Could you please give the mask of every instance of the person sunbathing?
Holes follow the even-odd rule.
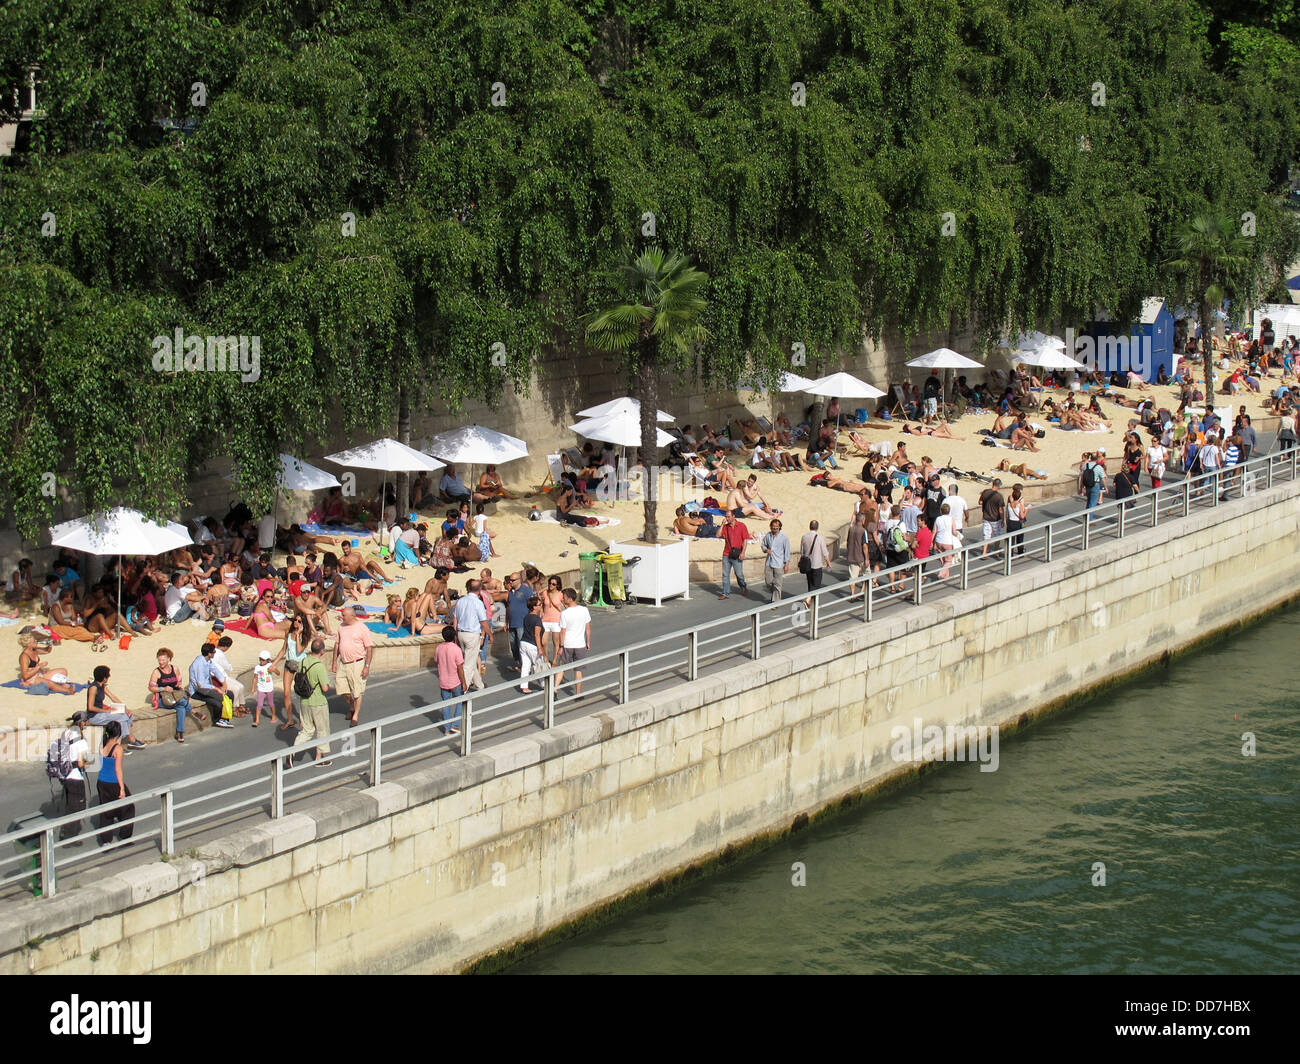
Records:
[[[1009,459],[1003,459],[996,467],[997,471],[1007,472],[1025,479],[1044,480],[1048,478],[1045,471],[1030,469],[1023,463],[1012,465]]]
[[[677,508],[673,525],[673,531],[679,535],[686,537],[701,538],[715,538],[718,530],[712,523],[709,515],[694,514],[687,511],[684,505]]]
[[[1010,440],[1016,429],[1016,421],[1008,415],[1000,413],[996,418],[990,434],[996,439],[1006,440]]]
[[[1022,413],[1017,419],[1010,438],[1013,449],[1028,449],[1035,452],[1039,449],[1035,442],[1036,437],[1033,429],[1029,427],[1025,417]]]
[[[958,437],[953,434],[946,423],[939,422],[929,428],[923,425],[918,425],[914,428],[910,428],[905,424],[902,429],[902,433],[960,440],[964,441],[965,437]]]
[[[41,643],[35,633],[29,631],[22,639],[22,649],[19,658],[20,684],[25,690],[34,688],[67,695],[75,693],[75,687],[69,682],[65,670],[41,663],[40,656],[51,649],[51,643]]]
[[[756,446],[763,431],[754,419],[737,419],[732,420],[730,432],[732,439],[741,439],[750,448]]]
[[[1111,424],[1090,411],[1075,408],[1062,411],[1061,428],[1066,429],[1076,429],[1082,431],[1095,431],[1100,428],[1111,429]]]
[[[757,488],[757,478],[752,475],[729,493],[725,509],[730,511],[736,518],[753,517],[772,521],[780,516],[780,511],[772,510],[766,500]]]
[[[268,588],[258,596],[255,608],[249,617],[249,621],[257,635],[264,639],[281,639],[289,630],[291,622],[288,617],[276,623],[272,611],[273,592]]]
[[[404,616],[413,612],[415,600],[420,593],[417,588],[408,588],[404,601],[395,594],[387,594],[387,605],[383,615],[386,622],[391,625],[398,626],[402,624]]]
[[[810,479],[809,484],[823,486],[836,490],[858,494],[864,491],[873,491],[873,486],[851,477],[845,476],[835,472],[817,473]]]
[[[364,560],[359,552],[352,549],[351,544],[346,542],[341,547],[342,553],[339,566],[340,570],[346,579],[351,579],[355,581],[376,580],[387,582],[386,574],[377,562]]]

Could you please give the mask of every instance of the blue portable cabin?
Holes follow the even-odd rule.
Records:
[[[1134,358],[1130,352],[1127,366],[1103,366],[1108,374],[1116,369],[1123,370],[1140,368],[1144,379],[1150,382],[1155,380],[1159,367],[1163,365],[1166,373],[1172,375],[1175,367],[1174,348],[1174,318],[1164,299],[1159,297],[1147,297],[1143,301],[1138,321],[1126,327],[1111,320],[1104,311],[1099,311],[1097,319],[1087,324],[1083,333],[1092,338],[1098,357],[1102,351],[1102,336],[1128,335],[1131,344],[1139,342],[1142,346],[1142,358]]]

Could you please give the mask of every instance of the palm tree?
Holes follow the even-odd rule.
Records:
[[[657,543],[657,416],[660,378],[669,370],[684,371],[693,355],[693,346],[707,338],[708,333],[699,319],[707,303],[700,293],[709,277],[691,266],[684,256],[651,246],[620,264],[617,271],[630,290],[630,301],[617,303],[583,317],[587,340],[594,348],[623,355],[633,383],[633,392],[640,405],[641,452],[645,475],[643,541]]]
[[[1245,267],[1248,261],[1247,240],[1241,234],[1234,219],[1227,215],[1215,212],[1206,212],[1195,216],[1175,233],[1176,253],[1167,264],[1170,268],[1187,276],[1196,299],[1202,337],[1206,396],[1207,405],[1213,404],[1212,314],[1224,301],[1228,279]]]

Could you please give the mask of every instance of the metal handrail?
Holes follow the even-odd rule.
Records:
[[[1082,549],[1102,539],[1118,539],[1158,523],[1162,499],[1186,515],[1194,504],[1216,506],[1227,481],[1244,496],[1248,477],[1263,471],[1268,488],[1280,478],[1295,481],[1300,449],[1265,454],[1232,468],[1189,478],[989,539],[974,541],[944,555],[934,552],[929,556],[763,604],[685,630],[587,656],[582,663],[586,692],[610,689],[619,705],[631,700],[634,681],[642,686],[665,674],[683,671],[689,680],[698,677],[700,659],[729,654],[756,660],[798,631],[810,639],[819,638],[824,623],[860,618],[869,623],[882,606],[923,602],[923,587],[967,589],[972,574],[1011,575],[1015,565],[1040,560],[1048,562],[1075,538]],[[163,856],[175,856],[182,832],[231,813],[230,807],[185,819],[177,814],[211,796],[214,781],[229,785],[221,794],[255,787],[255,796],[240,800],[238,808],[267,804],[274,820],[283,816],[290,789],[317,790],[309,784],[365,774],[373,787],[383,776],[384,760],[403,760],[411,751],[444,746],[465,755],[473,751],[473,734],[492,734],[533,718],[545,729],[554,725],[555,710],[575,700],[561,697],[555,677],[576,671],[572,665],[533,671],[528,684],[542,686],[528,695],[517,691],[518,678],[464,694],[455,704],[460,715],[461,736],[422,737],[415,746],[397,749],[393,740],[413,735],[394,731],[392,726],[432,715],[435,734],[441,723],[442,701],[402,711],[327,736],[330,746],[342,743],[347,756],[366,752],[366,764],[307,775],[310,763],[285,767],[286,750],[260,754],[199,775],[41,822],[40,827],[0,834],[0,847],[36,842],[37,867],[0,875],[0,889],[37,876],[44,896],[57,894],[57,872],[97,857],[99,850],[57,858],[57,851],[95,836],[100,829],[94,827],[64,841],[56,837],[62,827],[132,805],[149,808],[111,827],[159,822],[139,839],[158,838]],[[806,598],[812,608],[765,633],[761,625]],[[852,584],[862,585],[860,607],[842,608],[846,600],[835,597]],[[32,861],[33,852],[0,855],[0,867]],[[902,575],[900,588],[876,587],[875,582]],[[502,706],[486,707],[483,700],[495,694],[507,696]],[[1138,507],[1150,499],[1151,516],[1143,521]],[[523,704],[524,708],[503,717],[493,711]],[[229,779],[242,772],[252,777],[243,783]],[[735,645],[712,647],[731,636]],[[177,800],[181,792],[196,792],[192,798]],[[593,682],[609,675],[613,681],[598,685]]]

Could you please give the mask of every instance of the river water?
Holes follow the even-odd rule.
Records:
[[[1289,609],[1001,744],[999,769],[981,774],[976,764],[952,765],[895,794],[828,820],[598,927],[535,953],[509,969],[518,973],[1209,973],[1300,972],[1300,610]],[[1255,736],[1255,756],[1242,754],[1245,732]],[[1094,885],[1097,862],[1104,864],[1105,885]],[[807,885],[795,886],[800,863]]]

